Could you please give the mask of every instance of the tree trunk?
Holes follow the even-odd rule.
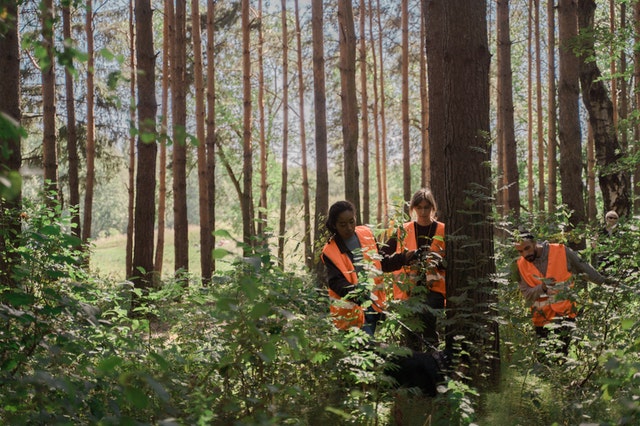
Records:
[[[161,109],[161,136],[159,141],[158,172],[158,215],[157,238],[154,267],[155,274],[155,278],[159,280],[162,276],[164,256],[166,219],[167,179],[167,147],[169,107],[169,88],[171,84],[172,65],[171,63],[173,54],[172,49],[174,13],[173,4],[173,0],[164,0],[163,41],[163,53],[161,91],[162,100]]]
[[[340,59],[340,70],[342,117],[342,129],[344,152],[344,164],[345,198],[354,204],[356,211],[356,221],[359,225],[361,221],[359,186],[358,147],[358,131],[356,83],[355,84],[356,40],[351,0],[338,0],[339,45]]]
[[[373,8],[372,4],[373,0],[369,0],[369,34],[371,49],[373,77],[372,75],[373,97],[373,109],[372,114],[374,129],[375,158],[377,190],[377,212],[376,217],[377,223],[381,223],[387,219],[386,214],[386,208],[383,171],[382,156],[383,147],[382,147],[380,123],[381,119],[379,112],[380,99],[378,87],[379,87],[378,69],[375,38],[373,32]]]
[[[46,51],[46,57],[41,60],[43,130],[43,155],[44,185],[45,195],[49,204],[53,202],[53,198],[60,199],[58,184],[58,169],[56,124],[55,81],[54,27],[55,13],[53,0],[42,0],[42,43]]]
[[[252,254],[255,241],[253,241],[254,231],[252,189],[253,172],[252,163],[253,154],[252,149],[252,125],[251,72],[250,39],[251,22],[249,18],[250,4],[249,0],[242,0],[242,9],[241,13],[242,19],[242,48],[243,100],[244,117],[243,130],[243,184],[241,201],[241,206],[243,221],[243,229],[244,255],[248,256]]]
[[[316,155],[316,186],[315,205],[316,209],[315,216],[315,222],[314,247],[322,247],[325,228],[323,224],[329,208],[328,202],[329,186],[328,175],[327,142],[326,101],[324,43],[323,26],[324,18],[323,3],[315,0],[312,4],[312,23],[313,57],[314,95],[314,108]],[[315,256],[317,271],[321,271],[323,268],[318,256]]]
[[[84,202],[84,215],[82,231],[82,240],[86,243],[91,236],[92,226],[93,199],[95,183],[95,156],[96,152],[95,141],[95,90],[94,85],[94,46],[93,23],[93,15],[92,0],[86,0],[86,13],[85,27],[87,47],[87,79],[86,86],[87,90],[86,99],[87,128],[86,149],[86,176]]]
[[[535,208],[534,199],[535,179],[533,165],[533,100],[533,73],[532,28],[531,3],[527,7],[528,12],[527,27],[527,103],[527,179],[527,199],[529,212],[533,213]]]
[[[198,141],[197,154],[198,186],[200,225],[200,261],[202,281],[205,285],[211,281],[212,267],[212,232],[210,228],[208,188],[207,170],[207,147],[205,143],[205,93],[203,69],[202,49],[199,0],[192,0],[191,20],[192,28],[195,92],[195,108],[196,136]]]
[[[428,94],[427,67],[425,43],[426,33],[426,18],[421,10],[420,51],[420,91],[421,115],[421,187],[426,188],[430,188],[431,184],[431,173],[429,164],[430,160],[429,139],[429,109]]]
[[[71,219],[74,226],[70,231],[79,238],[82,238],[80,215],[79,174],[79,160],[77,142],[78,142],[75,107],[75,97],[71,70],[67,67],[65,70],[65,91],[66,95],[67,127],[67,143],[69,191],[69,206],[73,208]],[[71,12],[69,4],[62,6],[63,24],[63,36],[65,40],[72,41],[71,25]]]
[[[640,49],[634,49],[634,94],[636,108],[640,108]],[[640,165],[636,165],[633,176],[633,191],[634,207],[633,214],[640,214]],[[636,45],[640,45],[640,1],[633,4],[634,40]],[[636,122],[634,126],[634,138],[636,141],[640,140],[640,122]],[[634,151],[636,155],[640,152],[640,145],[636,144]]]
[[[380,0],[377,0],[377,14],[376,12],[378,31],[378,47],[380,63],[379,72],[379,103],[378,101],[380,117],[380,157],[381,179],[381,190],[379,194],[381,198],[382,214],[382,220],[386,223],[389,216],[388,205],[387,163],[387,151],[386,146],[387,142],[386,119],[385,70],[383,43],[384,28],[382,27],[381,16],[381,9]],[[373,16],[373,9],[371,13]]]
[[[216,190],[215,178],[216,166],[216,124],[215,115],[216,111],[215,84],[215,24],[215,2],[207,2],[207,129],[206,133],[207,155],[207,163],[208,197],[210,201],[209,226],[212,234],[211,239],[211,247],[215,249],[215,236],[216,224],[215,220]],[[212,274],[216,268],[216,260],[214,255],[212,266]]]
[[[577,20],[577,6],[574,0],[559,0],[558,10],[559,44],[559,85],[558,89],[559,111],[560,168],[562,201],[572,213],[569,221],[573,228],[584,222],[585,213],[584,188],[582,174],[582,162],[581,133],[579,111],[579,61],[572,48],[578,31]],[[571,245],[575,248],[581,248],[583,243],[571,241]]]
[[[520,214],[519,175],[517,159],[517,146],[515,136],[513,96],[513,83],[511,63],[511,42],[510,37],[509,0],[498,0],[497,9],[497,29],[498,47],[497,51],[498,73],[498,119],[499,125],[497,134],[499,147],[501,147],[502,157],[497,158],[502,166],[502,186],[499,185],[504,214],[511,214],[517,218]]]
[[[540,43],[540,9],[539,0],[534,0],[534,23],[535,45],[536,81],[536,119],[537,129],[536,133],[538,161],[538,211],[545,211],[545,200],[546,196],[545,191],[544,173],[545,167],[544,163],[545,157],[543,117],[542,98],[541,52]]]
[[[582,47],[580,58],[580,81],[582,89],[583,102],[589,114],[589,121],[593,131],[599,183],[602,192],[605,211],[614,210],[621,216],[628,216],[631,212],[630,182],[628,175],[618,165],[623,153],[617,137],[614,119],[613,106],[597,65],[591,58],[594,52],[593,24],[596,5],[593,0],[579,0],[578,7],[579,26],[581,35]]]
[[[305,123],[306,118],[305,113],[305,95],[304,70],[302,60],[303,56],[302,49],[301,32],[299,8],[299,1],[295,0],[296,42],[297,40],[297,61],[298,83],[299,105],[299,117],[300,133],[301,155],[302,183],[303,195],[304,223],[304,254],[305,264],[310,270],[313,266],[311,236],[309,183],[307,161],[307,149]]]
[[[410,139],[409,126],[410,122],[409,111],[409,39],[408,35],[409,31],[409,23],[408,0],[401,0],[401,30],[402,34],[401,41],[402,45],[401,76],[401,100],[402,122],[402,138],[403,168],[403,200],[409,201],[412,197],[411,180],[411,170]],[[408,205],[404,204],[404,213],[409,214]]]
[[[134,213],[135,201],[135,136],[132,131],[129,137],[128,168],[128,185],[127,192],[128,196],[127,215],[127,224],[125,254],[125,276],[132,276],[133,254]],[[129,60],[130,70],[129,74],[130,82],[130,102],[129,115],[130,123],[135,123],[136,113],[134,101],[136,97],[135,91],[136,87],[135,39],[134,2],[135,0],[129,0]]]
[[[547,0],[547,22],[548,52],[547,56],[548,70],[548,95],[548,129],[547,144],[548,202],[548,211],[553,213],[556,209],[557,201],[557,133],[556,129],[557,117],[556,86],[556,61],[555,46],[556,42],[555,31],[555,0]]]
[[[138,127],[139,131],[137,144],[138,156],[136,183],[135,223],[134,238],[133,273],[131,279],[136,287],[147,289],[153,285],[153,245],[155,212],[156,162],[157,151],[155,122],[157,107],[155,95],[155,50],[153,44],[153,37],[152,12],[150,0],[136,0],[135,14],[136,30],[136,59],[138,72],[137,85],[138,91],[137,95]]]
[[[266,140],[264,97],[265,87],[264,78],[264,57],[263,53],[264,45],[264,32],[263,9],[262,0],[258,0],[258,11],[260,18],[260,24],[258,27],[258,56],[257,60],[258,66],[258,104],[259,122],[260,176],[260,191],[257,232],[262,244],[267,244],[265,230],[267,226],[268,186],[268,150]]]
[[[362,143],[363,165],[362,181],[363,185],[362,206],[362,217],[363,223],[370,223],[370,152],[369,148],[370,142],[369,130],[368,97],[367,48],[365,28],[366,14],[366,8],[363,1],[359,9],[360,13],[359,20],[359,30],[360,42],[359,49],[361,101]]]
[[[464,349],[470,352],[471,371],[477,380],[486,373],[493,384],[498,382],[499,364],[499,345],[498,326],[487,313],[487,306],[496,301],[491,294],[495,284],[487,280],[495,271],[493,252],[493,227],[488,219],[491,213],[491,182],[489,132],[489,66],[490,58],[487,36],[486,5],[485,1],[447,0],[423,0],[428,28],[426,43],[429,67],[430,134],[432,154],[432,189],[439,203],[440,213],[450,233],[455,233],[456,238],[447,239],[447,311],[452,323],[448,328],[446,340],[448,347],[454,347],[454,337],[465,336]]]
[[[286,241],[285,237],[286,231],[287,197],[288,175],[288,157],[289,127],[288,123],[289,117],[289,100],[288,67],[288,53],[289,49],[288,42],[288,32],[287,19],[286,0],[281,0],[282,47],[283,63],[282,74],[283,83],[282,87],[283,97],[282,105],[283,111],[282,117],[283,121],[282,149],[280,201],[280,214],[278,238],[278,259],[280,266],[283,270],[285,265],[284,258],[284,249]]]
[[[4,130],[0,135],[0,176],[4,179],[0,184],[0,252],[0,285],[11,287],[16,285],[12,277],[13,266],[20,260],[13,249],[19,240],[18,235],[21,229],[21,219],[17,213],[21,207],[21,187],[19,171],[21,166],[21,144],[19,127],[21,122],[20,95],[20,44],[18,14],[18,1],[5,1],[4,25],[0,27],[0,62],[4,65],[0,66],[0,98],[2,102],[0,109],[0,125]]]
[[[173,142],[173,162],[172,166],[173,178],[174,245],[175,259],[174,269],[177,274],[189,270],[189,253],[187,203],[186,178],[186,161],[187,153],[186,130],[186,91],[187,87],[186,76],[186,1],[177,0],[175,4],[174,26],[174,42],[172,48],[173,57],[172,92]]]

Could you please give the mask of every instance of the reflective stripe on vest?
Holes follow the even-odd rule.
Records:
[[[567,264],[565,246],[561,244],[550,244],[549,247],[547,273],[544,277],[534,264],[521,257],[517,261],[520,274],[523,280],[531,287],[535,287],[543,283],[540,278],[553,279],[558,285],[562,285],[568,287],[573,287],[573,279],[572,275],[567,268]],[[551,321],[554,317],[559,316],[574,318],[576,315],[575,303],[569,300],[556,300],[556,295],[551,295],[543,294],[531,305],[532,319],[535,326],[543,326]]]

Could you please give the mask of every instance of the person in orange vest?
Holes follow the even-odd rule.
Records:
[[[406,301],[409,297],[416,298],[423,303],[422,309],[409,321],[412,325],[412,330],[405,335],[406,346],[415,350],[424,350],[423,343],[437,344],[439,340],[437,329],[437,310],[444,309],[446,301],[446,289],[444,259],[445,251],[445,224],[436,220],[437,206],[432,191],[427,188],[422,188],[415,192],[409,204],[409,213],[415,216],[415,220],[405,222],[396,235],[391,236],[382,250],[386,253],[401,252],[405,250],[418,250],[419,261],[410,266],[397,271],[393,289],[394,299]]]
[[[322,251],[321,258],[326,268],[330,303],[330,312],[337,328],[345,330],[354,327],[360,328],[372,337],[382,313],[386,307],[386,297],[382,280],[382,272],[389,272],[398,269],[412,261],[415,252],[407,251],[389,256],[381,254],[378,248],[377,241],[369,227],[356,224],[356,214],[354,205],[348,201],[338,201],[330,207],[326,224],[331,236]]]
[[[530,231],[519,231],[515,237],[515,247],[520,256],[515,263],[517,267],[515,271],[520,291],[531,308],[532,318],[536,333],[539,338],[547,338],[552,330],[560,337],[560,352],[567,356],[572,331],[577,315],[576,302],[570,298],[567,289],[574,287],[574,274],[583,274],[588,280],[597,284],[614,283],[611,279],[603,276],[589,264],[582,260],[576,252],[562,244],[545,242],[538,242]],[[557,327],[548,327],[555,323]]]

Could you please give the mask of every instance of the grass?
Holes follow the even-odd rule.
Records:
[[[98,276],[118,281],[125,281],[126,257],[126,235],[121,234],[97,239],[93,241],[90,265],[90,270]],[[188,231],[189,247],[189,272],[200,276],[200,228],[196,226],[190,226]],[[166,229],[165,238],[162,277],[171,277],[174,271],[174,234],[172,229]],[[234,242],[218,238],[217,248],[223,248],[232,252],[238,252]],[[219,265],[223,262],[218,262],[216,266],[220,265],[224,270],[224,264]]]

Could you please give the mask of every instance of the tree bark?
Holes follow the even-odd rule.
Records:
[[[173,175],[174,249],[174,269],[177,274],[189,270],[189,255],[186,178],[187,141],[186,136],[186,92],[187,88],[186,75],[186,1],[176,0],[174,12],[174,42],[172,47],[173,59],[172,89],[173,159],[172,169]]]
[[[312,7],[313,70],[314,82],[314,110],[316,154],[316,171],[315,220],[314,247],[322,247],[325,229],[323,224],[329,208],[328,202],[329,186],[328,175],[327,142],[326,100],[325,77],[324,38],[323,32],[324,12],[322,1],[312,1]],[[315,264],[318,272],[323,270],[322,264],[319,260],[319,256],[315,256]]]
[[[487,35],[486,1],[444,0],[423,0],[428,28],[426,43],[429,66],[430,135],[432,154],[432,189],[439,203],[439,216],[447,224],[448,234],[456,237],[447,239],[447,313],[452,322],[447,331],[446,341],[449,348],[454,347],[454,337],[465,336],[464,347],[471,355],[471,371],[476,379],[486,372],[492,384],[498,383],[499,363],[499,345],[498,326],[487,314],[487,306],[495,302],[491,294],[495,284],[487,280],[495,271],[493,243],[493,227],[489,219],[491,212],[491,183],[489,134],[489,66],[490,58]]]
[[[250,27],[251,23],[249,18],[250,4],[249,0],[242,0],[241,18],[242,26],[242,55],[243,101],[244,118],[243,127],[243,186],[242,190],[241,205],[243,220],[243,231],[244,255],[247,256],[253,254],[254,240],[253,202],[252,193],[253,169],[252,164],[253,157],[252,142],[252,110],[251,87]]]
[[[552,212],[556,210],[557,198],[557,129],[556,74],[556,58],[555,47],[556,43],[555,30],[555,0],[547,0],[547,34],[548,40],[547,44],[548,82],[548,117],[547,124],[548,128],[547,145],[548,201],[548,211]]]
[[[354,204],[356,211],[356,221],[359,225],[361,221],[359,187],[358,146],[358,133],[357,104],[355,71],[356,55],[356,38],[351,0],[338,0],[339,45],[342,117],[342,129],[344,152],[344,164],[345,198]]]
[[[87,47],[87,80],[86,85],[87,91],[86,98],[87,128],[86,151],[86,176],[84,200],[84,214],[82,232],[82,240],[86,243],[91,236],[92,226],[93,204],[95,181],[95,157],[96,153],[95,140],[95,109],[94,58],[93,12],[92,0],[86,0],[86,14],[85,27]]]
[[[362,152],[363,156],[362,163],[363,164],[362,177],[363,192],[362,197],[362,217],[363,223],[370,223],[370,139],[369,131],[368,96],[367,50],[365,27],[366,17],[366,8],[363,1],[359,8],[359,35],[360,39],[359,48],[361,103],[362,141]]]
[[[58,170],[56,121],[55,84],[54,28],[55,12],[53,0],[43,0],[42,5],[42,13],[41,24],[42,44],[46,51],[46,57],[41,60],[42,93],[43,133],[43,153],[44,187],[47,203],[51,205],[56,200],[60,198],[58,183]]]
[[[411,169],[410,140],[409,125],[410,123],[409,110],[409,23],[408,0],[401,0],[401,33],[402,31],[401,44],[402,55],[401,64],[401,100],[402,122],[402,144],[403,196],[403,200],[409,201],[412,197],[411,180]],[[404,213],[409,214],[408,204],[404,204]]]
[[[289,51],[286,0],[281,0],[282,49],[282,58],[283,62],[282,73],[282,85],[283,99],[282,103],[283,111],[283,121],[281,175],[280,202],[280,212],[278,242],[278,260],[281,268],[284,270],[285,265],[284,258],[285,257],[284,250],[286,241],[285,237],[286,231],[287,201],[288,171],[289,119],[289,110],[288,53]]]
[[[630,180],[627,174],[618,166],[623,154],[617,135],[612,104],[597,65],[591,58],[594,52],[594,29],[593,24],[596,5],[593,0],[578,0],[578,11],[581,46],[581,53],[579,58],[580,68],[580,80],[584,104],[589,114],[589,122],[593,131],[596,160],[599,167],[598,180],[602,193],[604,205],[604,211],[614,210],[621,216],[626,216],[631,213]]]
[[[577,17],[577,5],[574,0],[559,0],[558,9],[559,61],[559,84],[558,88],[560,159],[561,193],[562,201],[572,213],[569,219],[571,226],[575,227],[584,222],[585,216],[584,185],[582,175],[582,159],[581,132],[579,112],[579,60],[572,48],[578,32]],[[575,248],[582,248],[584,243],[571,241],[571,245]]]
[[[147,289],[153,285],[153,245],[155,212],[156,164],[157,147],[155,122],[157,107],[155,95],[155,52],[153,44],[153,37],[152,12],[150,0],[136,0],[135,14],[136,30],[136,58],[138,73],[137,83],[138,115],[138,139],[137,143],[138,155],[136,183],[135,223],[134,238],[133,273],[131,279],[136,287]]]
[[[210,201],[210,205],[209,218],[210,222],[209,227],[212,233],[211,240],[211,246],[215,249],[216,237],[215,239],[216,223],[215,219],[216,191],[215,175],[216,171],[216,122],[215,118],[216,110],[216,99],[215,92],[216,86],[215,69],[215,2],[207,2],[207,128],[206,132],[207,160],[208,197]],[[215,255],[212,264],[212,274],[216,268]]]
[[[13,267],[19,260],[14,249],[19,240],[18,235],[21,229],[20,215],[16,214],[22,206],[21,193],[21,185],[19,172],[21,165],[21,141],[19,128],[21,123],[20,84],[20,38],[18,30],[18,1],[4,1],[5,13],[4,24],[0,29],[0,62],[4,65],[0,67],[0,116],[0,145],[0,175],[11,184],[0,183],[0,254],[0,285],[11,287],[15,286],[12,275]]]

